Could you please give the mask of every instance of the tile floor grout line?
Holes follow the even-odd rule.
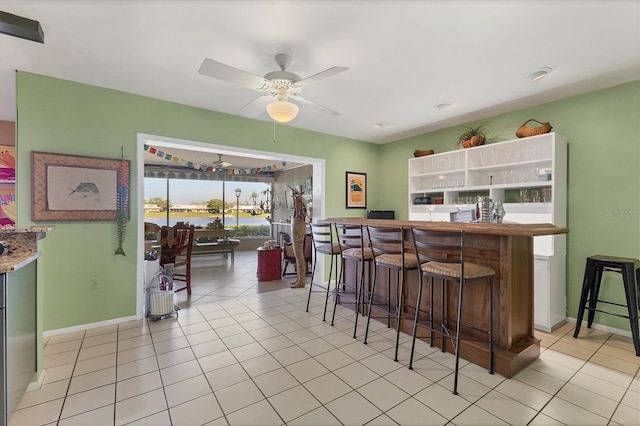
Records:
[[[264,392],[258,385],[255,381],[254,378],[246,369],[242,364],[242,362],[235,356],[231,350],[227,346],[227,349],[236,360],[239,365],[247,375],[253,384],[258,390],[260,392],[264,399],[274,411],[278,416],[285,426],[287,423],[282,416],[278,410],[273,405],[269,399],[264,393]],[[244,409],[261,402],[262,401],[257,401],[247,406],[239,408],[239,409],[232,412],[228,413],[229,415]],[[280,365],[280,368],[288,372],[287,368],[276,358],[276,362]],[[291,376],[296,380],[298,384],[297,386],[304,386],[295,376]],[[318,408],[315,408],[310,411],[302,414],[296,418],[306,415]],[[318,398],[312,395],[321,406],[325,405],[320,401],[316,399]],[[286,389],[276,394],[272,395],[273,396],[285,392],[290,389]],[[222,409],[225,420],[226,420],[227,415]],[[265,374],[269,374],[269,372],[266,372],[256,377],[259,377]],[[260,345],[264,349],[270,354],[269,350]],[[285,335],[278,331],[282,337]],[[212,392],[216,395],[212,388]],[[249,332],[245,330],[246,334]],[[223,340],[223,345],[224,343],[226,347],[226,345]],[[294,344],[294,346],[298,346]],[[259,342],[256,343],[260,344]],[[310,356],[309,354],[306,355]],[[219,404],[222,408],[223,407]]]
[[[222,408],[210,382],[209,382],[203,369],[199,362],[193,346],[187,337],[197,333],[186,334],[187,326],[195,324],[206,324],[207,330],[211,330],[220,342],[225,351],[231,355],[235,361],[234,365],[239,365],[251,381],[252,385],[256,387],[260,393],[259,394],[262,398],[261,400],[248,405],[229,414],[231,415],[246,409],[265,400],[270,408],[275,413],[282,425],[286,425],[281,414],[277,411],[265,393],[258,385],[256,379],[270,372],[266,372],[254,377],[250,375],[238,357],[241,353],[235,354],[233,350],[256,342],[260,345],[255,348],[260,348],[266,351],[266,353],[271,355],[278,350],[289,348],[295,348],[305,354],[305,358],[294,363],[286,366],[279,360],[276,358],[276,362],[279,367],[275,370],[281,370],[289,374],[293,377],[295,385],[291,388],[279,391],[270,397],[275,396],[294,388],[300,386],[309,393],[319,406],[291,420],[293,422],[320,408],[324,408],[331,417],[341,424],[345,422],[337,418],[327,407],[327,405],[335,401],[339,400],[340,397],[336,397],[325,403],[320,402],[320,394],[313,393],[307,388],[307,384],[316,379],[315,378],[308,380],[304,383],[300,379],[289,372],[288,367],[307,360],[313,359],[328,370],[326,373],[323,373],[316,378],[325,377],[331,375],[339,380],[346,385],[349,390],[347,393],[353,392],[358,395],[382,412],[367,423],[376,423],[376,419],[383,418],[387,421],[391,421],[395,424],[398,424],[398,421],[390,416],[389,414],[394,408],[403,403],[410,400],[417,403],[421,406],[434,411],[445,418],[447,422],[442,424],[452,425],[456,423],[452,420],[449,420],[441,413],[437,409],[433,409],[418,399],[416,395],[435,385],[448,390],[443,384],[454,372],[443,362],[447,359],[432,355],[439,355],[438,351],[429,352],[428,349],[424,351],[427,355],[421,354],[419,351],[421,357],[415,362],[418,362],[424,359],[441,366],[449,372],[445,376],[440,377],[435,381],[417,372],[415,372],[430,383],[427,387],[411,394],[395,384],[396,383],[385,376],[402,369],[406,367],[404,364],[403,358],[400,358],[400,367],[386,373],[380,372],[381,373],[375,372],[375,376],[372,380],[358,386],[357,388],[350,385],[335,373],[336,369],[331,365],[335,365],[332,360],[330,367],[325,367],[325,365],[316,359],[318,356],[326,353],[335,351],[335,355],[341,358],[344,356],[345,360],[349,360],[353,361],[339,368],[341,368],[353,365],[358,365],[364,368],[369,368],[362,362],[370,357],[381,355],[387,359],[392,359],[392,355],[390,355],[393,350],[391,346],[389,348],[385,342],[391,342],[389,333],[393,331],[384,327],[370,330],[370,337],[377,336],[379,337],[375,341],[375,345],[373,339],[370,341],[371,345],[366,346],[374,352],[372,353],[367,352],[367,355],[362,356],[363,352],[354,352],[346,347],[353,344],[356,342],[362,343],[361,339],[346,339],[346,337],[351,337],[349,331],[354,328],[350,326],[353,324],[353,313],[349,308],[349,312],[346,311],[342,305],[339,305],[336,314],[336,322],[331,329],[327,329],[327,322],[316,323],[315,321],[310,321],[311,318],[317,318],[322,315],[322,311],[324,303],[324,294],[320,292],[313,297],[312,305],[310,305],[310,311],[304,315],[301,315],[299,311],[304,311],[304,304],[306,304],[306,298],[307,294],[300,294],[296,292],[292,292],[287,288],[283,288],[273,291],[269,291],[269,295],[265,292],[257,292],[249,294],[256,286],[248,287],[243,286],[245,289],[242,294],[234,297],[222,297],[218,300],[213,302],[200,303],[192,305],[191,308],[195,308],[193,312],[200,316],[191,320],[187,314],[188,311],[184,311],[186,316],[182,316],[181,320],[187,319],[184,324],[177,320],[175,326],[169,326],[153,327],[149,325],[147,319],[143,319],[142,322],[135,326],[124,328],[123,323],[116,326],[116,365],[115,394],[114,399],[117,398],[118,390],[118,371],[119,367],[118,362],[120,358],[120,345],[125,341],[120,339],[120,335],[127,329],[131,329],[142,326],[148,328],[148,335],[151,342],[153,353],[153,357],[157,365],[157,373],[160,377],[164,398],[165,396],[166,409],[154,414],[143,417],[144,418],[166,411],[170,424],[174,424],[175,422],[171,416],[171,410],[168,405],[167,394],[167,390],[159,370],[161,370],[158,357],[161,356],[157,353],[156,344],[162,342],[172,340],[177,337],[170,337],[165,339],[166,336],[170,336],[173,334],[168,331],[177,327],[180,331],[181,335],[179,337],[184,338],[190,350],[192,355],[198,363],[200,370],[200,375],[197,377],[202,377],[203,374],[205,380],[207,380],[208,389],[214,396],[220,408]],[[611,413],[608,417],[610,422],[614,422],[613,418],[620,412],[619,409],[627,405],[623,403],[624,397],[630,393],[628,392],[635,389],[636,380],[640,380],[638,375],[640,374],[640,363],[636,363],[632,361],[626,361],[626,353],[630,351],[627,347],[626,340],[622,340],[618,342],[615,335],[609,333],[604,341],[597,345],[596,349],[590,349],[587,344],[587,347],[576,352],[580,356],[571,355],[568,347],[561,346],[571,342],[567,342],[567,337],[572,332],[572,328],[565,326],[559,329],[562,330],[557,334],[537,332],[540,337],[545,339],[544,342],[549,342],[546,347],[541,347],[541,354],[547,351],[551,356],[547,361],[553,364],[556,364],[571,371],[571,374],[565,379],[561,379],[561,386],[552,394],[549,393],[536,385],[532,385],[519,379],[513,378],[512,379],[523,384],[523,385],[532,386],[550,397],[540,409],[536,409],[517,399],[512,398],[508,395],[504,395],[497,387],[506,381],[502,379],[499,383],[495,383],[492,381],[485,382],[481,381],[476,382],[476,376],[480,377],[472,370],[466,372],[462,371],[469,364],[468,361],[462,369],[460,373],[466,377],[465,381],[469,380],[489,389],[480,396],[474,399],[473,402],[467,400],[468,406],[454,417],[454,419],[461,415],[467,410],[474,406],[482,412],[487,413],[499,419],[508,423],[510,423],[503,418],[510,418],[508,417],[503,417],[508,414],[499,409],[495,414],[483,408],[479,404],[486,398],[488,394],[494,391],[530,408],[533,408],[536,413],[528,423],[534,423],[536,418],[542,418],[541,415],[546,416],[557,421],[562,422],[542,412],[552,401],[557,400],[563,401],[581,411],[585,413],[585,415],[601,417],[600,415],[573,403],[570,402],[563,399],[558,396],[562,390],[566,388],[567,385],[579,372],[591,377],[591,374],[584,371],[587,365],[593,365],[614,371],[623,375],[625,375],[620,377],[630,377],[630,380],[627,382],[626,387],[617,400],[613,400],[616,404]],[[392,407],[383,410],[367,398],[365,396],[364,387],[379,379],[382,379],[394,386],[398,387],[402,392],[397,395],[403,397],[403,401],[400,402]],[[216,319],[210,320],[207,319],[208,316],[215,316],[210,313],[220,311],[225,314],[223,318],[231,318],[246,314],[241,320],[235,320],[235,324],[239,327],[240,333],[234,333],[238,330],[228,330],[235,332],[223,337],[216,332],[216,327],[214,327],[212,323]],[[75,354],[75,359],[71,368],[71,374],[66,388],[66,392],[61,406],[57,414],[58,422],[62,422],[62,413],[66,404],[68,403],[67,398],[73,379],[83,375],[76,376],[74,375],[78,370],[79,366],[78,366],[80,355],[83,349],[83,345],[88,342],[86,339],[90,339],[94,343],[100,340],[99,338],[94,340],[93,335],[89,336],[87,334],[87,330],[83,331],[81,339],[74,339],[76,340],[80,340],[80,347]],[[274,343],[273,347],[278,349],[269,350],[267,345],[262,341],[268,339],[266,338],[262,339],[256,336],[260,336],[258,330],[262,329],[267,330],[268,327],[271,331],[263,335],[274,333],[273,338],[282,338],[292,345],[281,348],[279,347],[278,343]],[[556,363],[556,358],[554,354],[558,354],[562,356],[567,356],[580,361],[580,365],[576,370],[572,367],[566,367],[560,363]],[[240,346],[236,346],[232,349],[224,340],[233,336],[240,335],[240,334],[251,338],[251,343],[245,344],[243,339],[235,340],[231,345],[242,343]],[[632,373],[626,373],[630,369],[625,366],[625,369],[617,370],[613,364],[613,367],[606,366],[612,362],[615,364],[617,358],[631,364],[628,367],[634,366]],[[304,344],[311,341],[323,342],[321,346],[317,347],[322,350],[319,353],[310,346]],[[555,376],[547,374],[551,371],[541,371],[531,368],[531,370],[543,377],[553,378]],[[401,342],[400,347],[403,354],[404,357],[409,349],[405,347],[405,342]],[[587,360],[583,359],[579,354],[586,354],[581,350],[583,349],[587,349],[590,351]],[[598,355],[605,355],[607,356],[602,358],[598,361],[601,363],[591,361]],[[228,422],[228,417],[222,409],[222,413],[219,419],[223,419]],[[113,416],[114,425],[116,418],[116,412],[115,407],[117,403],[115,400],[113,405],[114,409]],[[161,340],[160,342],[155,342],[153,338],[154,334],[165,340]],[[105,408],[101,407],[100,408],[81,413],[75,414],[73,417],[93,411]],[[617,382],[611,382],[605,379],[601,379],[611,384],[624,388],[624,386],[617,385]],[[104,332],[102,331],[97,332],[96,336],[100,336],[109,332],[105,329]],[[249,321],[260,320],[265,322],[260,323],[256,323],[249,325]],[[264,320],[268,318],[273,316],[274,323],[272,323]],[[205,308],[210,305],[217,305],[215,309],[211,309]],[[50,340],[47,340],[43,346],[45,347],[50,344]],[[180,349],[172,349],[164,353],[170,353]],[[327,389],[318,388],[321,392],[326,393]],[[167,343],[166,348],[173,347],[173,344]],[[558,344],[558,350],[554,350],[552,346]],[[282,315],[282,319],[286,318],[286,320],[282,321],[277,317]],[[327,354],[325,360],[331,360],[334,358],[330,358]],[[244,277],[250,272],[242,273],[242,277]],[[202,283],[210,282],[203,278]],[[188,380],[189,379],[181,379],[177,382]],[[592,374],[597,371],[594,370],[590,370]],[[100,367],[98,371],[104,369],[103,367],[97,366]],[[192,401],[198,398],[193,398],[188,401]],[[624,412],[620,415],[629,415]],[[318,327],[313,331],[310,330],[315,327]],[[231,280],[228,285],[233,285]],[[205,342],[201,342],[201,344],[205,344],[209,341]],[[132,349],[138,347],[135,344]],[[326,351],[326,347],[332,348]],[[159,333],[168,332],[165,334],[159,334]],[[308,347],[306,351],[303,347]],[[248,360],[255,357],[251,356]],[[186,403],[185,401],[178,405]],[[134,422],[139,421],[140,419],[133,421]],[[86,375],[93,372],[85,373]],[[251,317],[255,315],[255,319]],[[260,326],[257,328],[253,328],[256,326]],[[139,334],[136,338],[140,338]],[[353,352],[353,356],[349,354]],[[240,357],[244,359],[244,355]],[[331,391],[329,391],[329,395],[331,395]],[[372,335],[371,331],[375,332]],[[60,371],[63,372],[66,368]],[[35,413],[36,410],[31,410]],[[131,344],[136,343],[132,341]],[[97,357],[93,357],[89,359],[96,358]],[[470,376],[466,374],[471,373]],[[185,362],[184,360],[179,363]],[[249,352],[245,352],[247,355]],[[563,358],[557,358],[561,360]],[[592,376],[598,378],[598,376]],[[183,309],[188,309],[188,307]],[[603,416],[602,418],[606,420]],[[42,403],[37,404],[41,405]]]
[[[569,378],[565,380],[563,384],[552,396],[543,406],[539,411],[539,414],[542,414],[542,412],[551,402],[555,398],[561,399],[567,403],[585,410],[600,417],[604,419],[607,419],[599,414],[585,408],[577,405],[570,401],[568,401],[559,396],[559,394],[580,371],[597,352],[597,350],[586,360],[584,362]],[[570,329],[559,338],[546,349],[550,349],[554,344],[558,342],[564,337],[570,333]],[[555,418],[547,414],[543,414],[561,423],[561,420]],[[611,415],[615,414],[615,409]],[[609,423],[612,419],[608,419]],[[541,372],[543,374],[547,374],[545,373]]]
[[[65,405],[67,402],[67,396],[73,380],[73,372],[75,371],[78,361],[82,349],[82,345],[86,336],[86,329],[81,340],[80,347],[78,350],[71,373],[70,379],[68,384],[67,389],[63,398],[63,402],[60,408],[60,412],[56,424],[62,420],[62,414],[64,410]]]

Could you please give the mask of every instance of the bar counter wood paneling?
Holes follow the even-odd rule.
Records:
[[[510,224],[437,222],[348,218],[329,218],[320,222],[402,227],[406,228],[407,249],[413,252],[410,231],[411,227],[431,230],[452,231],[466,231],[466,260],[491,267],[497,272],[494,281],[494,338],[495,370],[504,377],[511,377],[537,359],[540,353],[540,340],[534,337],[533,272],[533,236],[568,233],[567,229],[548,224]],[[466,287],[463,323],[487,330],[488,307],[487,285]],[[409,272],[404,290],[406,318],[401,321],[401,329],[411,335],[413,323],[412,319],[418,286],[418,272]],[[461,344],[461,357],[488,368],[488,347],[484,341],[466,341]],[[450,291],[447,296],[447,310],[454,313],[457,302],[457,291]],[[346,276],[353,278],[354,264],[344,262]],[[438,316],[441,308],[440,295],[436,293],[434,311]],[[428,298],[424,298],[420,308],[427,311],[429,304]],[[386,291],[387,285],[376,285],[376,293]],[[386,274],[378,274],[379,279],[386,280]],[[452,352],[451,344],[447,344],[447,350]],[[482,339],[486,339],[486,335],[476,334]]]

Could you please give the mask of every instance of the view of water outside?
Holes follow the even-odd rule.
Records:
[[[212,199],[222,200],[223,181],[208,181],[177,179],[169,179],[169,198],[171,205],[205,204]],[[267,183],[245,182],[225,182],[225,204],[235,206],[236,202],[235,189],[241,189],[241,195],[238,202],[242,206],[254,206],[254,200],[251,195],[256,193],[255,204],[259,206],[264,199],[262,192],[271,188]],[[208,213],[170,212],[169,219],[169,226],[173,226],[179,221],[199,226],[205,227],[217,218],[222,221],[222,213]],[[167,200],[167,180],[163,178],[144,178],[144,199],[146,204],[150,199],[156,198]],[[253,216],[248,213],[240,212],[237,222],[241,226],[254,226],[269,225],[266,214]],[[162,226],[167,224],[166,212],[159,213],[145,213],[145,222],[150,222]],[[225,227],[236,227],[236,211],[231,207],[225,215]]]
[[[223,182],[219,181],[210,181],[179,179],[171,179],[169,190],[170,202],[173,204],[188,204],[205,203],[212,199],[222,199],[222,194]],[[250,197],[253,192],[257,193],[259,197],[256,202],[259,204],[262,190],[270,189],[270,185],[266,183],[246,182],[225,182],[225,201],[232,204],[236,203],[235,189],[239,188],[242,192],[239,200],[241,205],[246,205],[253,204],[253,200]],[[166,179],[162,178],[144,178],[144,199],[158,198],[167,199]]]
[[[214,221],[217,216],[222,222],[222,215],[220,214],[204,218],[185,215],[178,216],[170,215],[170,221],[169,226],[173,226],[179,221],[180,221],[197,226],[206,227],[208,223],[210,223]],[[269,225],[265,215],[249,217],[238,217],[239,226],[265,226]],[[236,218],[235,213],[230,213],[225,215],[225,227],[236,227]],[[162,226],[166,225],[166,215],[161,218],[149,218],[145,217],[145,222],[153,223]]]

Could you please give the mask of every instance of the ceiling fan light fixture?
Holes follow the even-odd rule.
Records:
[[[268,104],[266,108],[269,115],[272,119],[276,121],[281,123],[285,123],[295,119],[299,111],[299,107],[291,102],[280,100]]]

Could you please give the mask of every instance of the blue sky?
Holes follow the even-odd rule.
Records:
[[[222,199],[222,181],[216,181],[182,180],[176,179],[170,180],[170,200],[172,204],[190,204],[196,202],[206,202],[212,199]],[[261,192],[270,187],[265,183],[225,182],[225,202],[230,203],[235,203],[236,199],[235,192],[236,187],[243,190],[239,200],[241,205],[253,204],[253,200],[249,198],[254,191],[259,195],[255,202],[259,204],[261,200]],[[145,178],[144,193],[144,200],[157,197],[166,199],[166,179],[162,178]]]

